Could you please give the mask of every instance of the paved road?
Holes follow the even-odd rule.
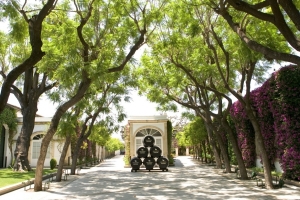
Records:
[[[225,174],[220,170],[214,169],[213,167],[193,162],[191,158],[186,156],[181,156],[176,159],[175,167],[169,167],[169,172],[153,171],[130,172],[131,168],[123,168],[122,156],[117,156],[108,160],[98,166],[87,169],[83,169],[80,175],[71,176],[68,180],[61,183],[52,183],[50,190],[39,192],[25,191],[22,189],[0,196],[0,199],[29,200],[78,199],[82,199],[86,200],[93,199],[122,199],[126,200],[137,199],[181,199],[234,199],[245,200],[268,199],[272,200],[279,199],[300,199],[300,189],[295,186],[285,186],[284,188],[275,190],[269,190],[258,188],[255,181],[244,181],[236,179],[234,174]]]

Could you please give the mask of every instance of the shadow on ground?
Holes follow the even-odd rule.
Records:
[[[146,171],[131,172],[130,169],[119,168],[114,165],[118,159],[111,159],[97,168],[99,170],[88,173],[82,178],[76,181],[76,184],[71,184],[59,192],[60,195],[63,195],[68,199],[74,198],[79,199],[166,199],[293,199],[300,198],[299,188],[290,188],[286,187],[278,190],[274,190],[270,191],[265,189],[261,189],[255,186],[256,181],[243,181],[235,179],[229,179],[223,175],[218,173],[214,167],[203,165],[193,163],[190,157],[178,157],[175,163],[175,167],[170,167],[168,172],[155,173]]]

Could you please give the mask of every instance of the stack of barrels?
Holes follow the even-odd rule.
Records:
[[[153,136],[149,135],[146,135],[143,140],[143,144],[144,146],[139,147],[136,152],[137,153],[137,157],[132,158],[130,164],[131,162],[131,168],[132,166],[131,172],[139,170],[141,169],[142,163],[146,169],[147,170],[154,170],[154,166],[157,164],[159,168],[159,170],[166,171],[164,170],[168,171],[167,166],[168,168],[169,163],[168,159],[162,156],[162,152],[161,148],[155,145],[155,140]]]

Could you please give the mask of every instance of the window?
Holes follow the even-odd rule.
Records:
[[[38,158],[40,154],[40,150],[42,139],[44,135],[42,134],[38,134],[40,135],[37,135],[33,137],[32,152],[32,159],[38,159]],[[50,157],[50,144],[47,150],[46,158],[49,159]]]
[[[143,146],[142,143],[142,139],[138,139],[137,137],[136,142],[136,152],[138,148],[142,146]]]
[[[155,145],[161,148],[162,150],[162,141],[161,143],[162,139],[160,138],[155,138]]]
[[[150,128],[146,128],[146,129],[139,130],[136,134],[135,145],[135,153],[139,147],[143,146],[143,142],[142,144],[143,139],[146,135],[150,135],[154,137],[155,141],[155,145],[161,148],[162,151],[162,135],[158,130]]]
[[[143,129],[137,132],[136,137],[143,137],[147,135],[150,135],[154,137],[158,136],[156,137],[161,137],[162,135],[158,130],[154,129],[146,128],[148,129]]]

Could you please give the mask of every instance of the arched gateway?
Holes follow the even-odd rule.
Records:
[[[150,135],[154,137],[155,141],[155,145],[160,147],[162,151],[162,155],[166,157],[167,157],[168,153],[167,142],[167,120],[168,122],[167,116],[163,115],[159,115],[161,116],[138,116],[130,117],[128,121],[128,123],[130,127],[130,155],[132,158],[136,156],[136,151],[139,147],[143,146],[142,142],[144,137],[147,135]]]

